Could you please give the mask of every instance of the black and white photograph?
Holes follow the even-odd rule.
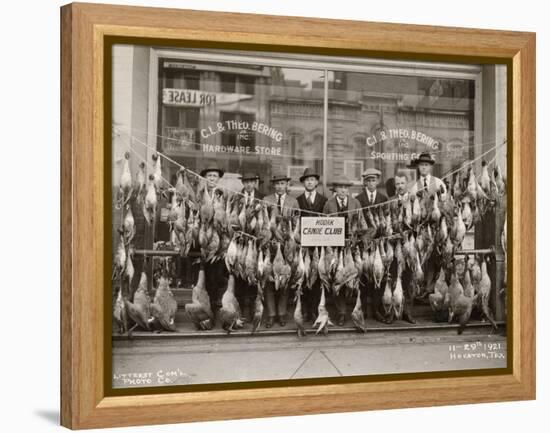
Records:
[[[111,221],[112,281],[112,389],[386,375],[405,373],[460,372],[507,368],[507,167],[507,95],[509,71],[503,64],[444,63],[291,53],[118,44],[112,48]]]

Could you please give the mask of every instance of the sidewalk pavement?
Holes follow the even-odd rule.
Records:
[[[241,331],[241,336],[215,334],[202,338],[174,337],[178,334],[161,334],[171,338],[149,338],[117,339],[113,341],[113,386],[117,388],[252,381],[382,374],[496,368],[505,368],[507,363],[505,327],[499,333],[492,333],[491,328],[484,326],[469,326],[461,336],[456,335],[456,329],[442,326],[434,329],[391,330],[381,329],[364,334],[356,332],[335,332],[331,329],[328,336],[312,335],[299,339],[293,330],[284,334],[266,334],[267,330],[255,335]]]

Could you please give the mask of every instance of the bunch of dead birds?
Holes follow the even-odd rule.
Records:
[[[403,319],[405,297],[428,297],[434,313],[447,312],[449,321],[457,319],[461,325],[460,332],[468,321],[472,310],[478,307],[484,317],[494,323],[488,304],[491,282],[487,272],[486,260],[473,257],[468,260],[467,270],[459,276],[456,271],[455,256],[460,252],[466,232],[481,221],[488,209],[506,205],[506,185],[497,164],[491,169],[483,162],[480,176],[476,176],[472,167],[466,167],[454,175],[446,190],[442,188],[433,195],[425,191],[350,214],[347,221],[349,236],[344,247],[303,247],[300,243],[300,215],[281,215],[277,209],[260,200],[247,203],[240,194],[219,189],[207,190],[205,181],[184,168],[178,170],[176,186],[162,189],[161,157],[153,155],[153,172],[146,183],[145,164],[141,164],[133,182],[128,165],[129,155],[126,153],[120,183],[118,204],[124,216],[114,263],[113,280],[128,279],[128,288],[133,275],[131,242],[136,232],[130,204],[133,199],[141,208],[147,224],[154,224],[160,194],[171,194],[171,205],[168,217],[172,242],[183,258],[192,250],[200,249],[201,265],[197,281],[192,290],[192,302],[185,306],[186,313],[198,330],[213,329],[216,318],[228,333],[244,326],[239,304],[235,296],[235,281],[237,277],[258,288],[252,332],[256,332],[261,324],[266,286],[271,283],[276,290],[292,290],[295,295],[294,319],[300,336],[305,335],[301,298],[305,290],[311,290],[319,283],[321,290],[321,299],[314,327],[326,334],[331,323],[326,306],[326,295],[355,297],[355,305],[351,316],[354,326],[361,331],[366,331],[361,298],[362,287],[368,285],[382,291],[382,304],[387,322]],[[153,323],[165,330],[175,331],[174,319],[177,307],[166,278],[160,279],[155,297],[152,303],[142,285],[147,276],[142,273],[141,282],[133,295],[120,289],[115,304],[115,318],[122,331],[127,330],[127,316],[142,329],[151,330]],[[204,264],[223,259],[229,274],[228,283],[217,318],[213,314],[205,284]],[[439,273],[429,287],[424,277],[429,260]],[[409,277],[404,282],[403,275],[405,271]],[[391,276],[390,269],[398,269]],[[505,245],[505,232],[501,243]]]

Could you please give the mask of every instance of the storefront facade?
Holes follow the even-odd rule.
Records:
[[[262,180],[260,188],[268,194],[271,174],[283,172],[293,179],[291,189],[300,192],[299,176],[307,166],[321,173],[321,181],[325,187],[334,175],[346,174],[354,183],[354,193],[361,188],[361,174],[368,166],[382,170],[381,191],[385,192],[384,183],[398,172],[405,172],[413,181],[416,173],[408,167],[410,159],[427,150],[437,160],[433,173],[442,176],[489,149],[506,136],[505,94],[490,98],[484,98],[483,86],[492,84],[498,89],[506,78],[504,68],[492,66],[437,64],[356,59],[338,59],[316,56],[304,60],[304,56],[255,55],[239,52],[216,52],[173,50],[122,46],[114,49],[132,51],[124,65],[114,62],[115,68],[133,71],[130,98],[144,97],[147,109],[145,113],[133,113],[130,122],[117,118],[117,102],[121,113],[125,93],[114,84],[114,123],[123,133],[119,134],[120,146],[114,146],[115,158],[127,146],[130,138],[147,143],[149,147],[135,146],[150,164],[152,149],[156,149],[193,171],[198,171],[207,164],[215,163],[225,170],[224,183],[231,188],[240,189],[239,175],[245,171],[258,173]],[[177,165],[164,166],[166,180],[173,180]],[[496,155],[504,168],[505,155]],[[492,105],[494,116],[480,115],[489,112]],[[149,77],[138,72],[149,69]]]
[[[451,182],[453,177],[444,177],[468,161],[476,159],[475,170],[479,173],[482,159],[498,163],[506,176],[506,146],[494,147],[506,140],[506,70],[504,66],[444,64],[317,56],[154,48],[135,46],[115,46],[113,54],[113,187],[116,191],[125,151],[132,150],[131,171],[136,174],[140,162],[145,161],[149,174],[153,168],[152,155],[159,151],[177,164],[163,160],[162,173],[165,188],[176,184],[176,173],[181,165],[197,173],[207,166],[217,165],[225,171],[221,186],[237,191],[243,188],[238,176],[247,171],[260,175],[259,190],[265,194],[271,193],[270,177],[281,172],[291,178],[290,193],[297,196],[303,189],[298,179],[308,166],[321,175],[321,192],[332,194],[328,187],[332,177],[344,174],[353,182],[352,193],[357,194],[362,188],[362,174],[366,168],[375,167],[383,173],[378,190],[389,196],[393,195],[392,180],[396,174],[406,174],[411,183],[417,176],[409,162],[422,152],[430,152],[436,161],[433,173]],[[138,234],[134,242],[137,248],[151,249],[156,242],[169,242],[170,236],[166,217],[169,201],[161,198],[158,223],[153,234],[145,230],[139,214],[135,214]],[[500,215],[487,222],[490,234],[482,239],[470,234],[464,248],[483,248],[496,245],[504,218]],[[182,287],[188,287],[196,278],[188,260],[179,262]],[[113,231],[121,224],[113,205]],[[497,268],[504,264],[501,252],[497,250]],[[117,242],[113,237],[113,252]]]

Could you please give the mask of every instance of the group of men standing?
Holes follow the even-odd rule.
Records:
[[[417,180],[411,184],[406,176],[395,175],[395,195],[388,197],[378,190],[382,172],[374,168],[369,168],[362,174],[363,182],[363,190],[355,197],[350,194],[350,187],[354,184],[345,176],[337,176],[329,182],[333,192],[332,197],[326,197],[318,191],[320,175],[308,167],[299,179],[305,190],[296,198],[288,193],[291,178],[284,174],[274,174],[270,180],[273,190],[272,194],[265,196],[259,191],[260,175],[253,173],[246,173],[241,176],[243,201],[247,204],[257,199],[268,203],[282,215],[319,216],[326,215],[341,216],[347,219],[355,212],[363,212],[366,219],[369,207],[391,201],[391,205],[408,199],[410,195],[422,190],[434,193],[446,186],[441,180],[430,173],[435,162],[430,153],[422,153],[412,164],[417,170]],[[264,297],[267,316],[265,324],[266,328],[271,328],[276,320],[284,328],[288,317],[288,290],[275,290],[273,284],[268,284],[265,290]],[[206,285],[215,311],[218,307],[227,279],[226,272],[222,263],[208,265],[212,268],[206,274]],[[245,319],[251,319],[254,313],[254,300],[258,289],[244,281],[237,281],[236,295]],[[363,305],[368,305],[372,308],[366,314],[383,322],[381,300],[383,290],[376,290],[363,280],[361,293],[363,298]],[[303,290],[303,305],[306,320],[315,320],[321,292],[319,280],[311,290]],[[337,325],[344,326],[347,315],[347,299],[343,290],[332,298],[338,315]],[[223,170],[215,167],[205,169],[200,173],[207,181],[207,190],[214,190],[219,180],[223,175]],[[404,317],[410,321],[415,322],[407,308]]]

